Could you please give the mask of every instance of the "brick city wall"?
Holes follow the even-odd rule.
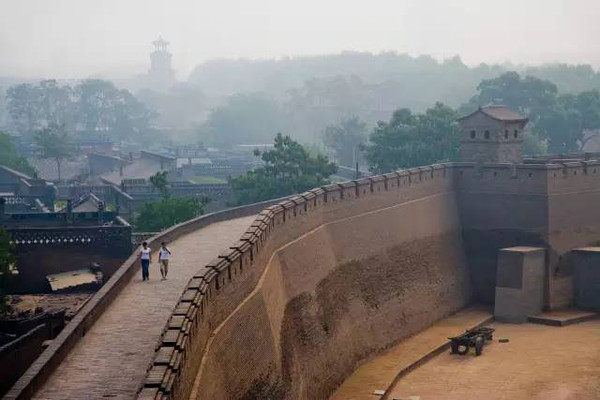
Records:
[[[327,395],[360,361],[465,304],[469,299],[470,287],[464,266],[463,241],[476,294],[481,301],[494,298],[497,249],[517,245],[540,245],[548,248],[548,271],[556,270],[575,244],[580,245],[599,239],[600,211],[590,210],[600,197],[596,160],[558,165],[531,165],[459,163],[422,167],[313,190],[265,210],[241,240],[198,275],[183,296],[165,331],[161,346],[140,397],[155,396],[157,392],[176,399],[200,388],[199,398],[236,398],[243,395],[262,396],[266,394],[296,398],[320,398]],[[546,293],[546,306],[555,307],[570,303],[570,274],[566,270],[552,275]],[[571,197],[580,203],[580,209],[569,207]],[[572,224],[570,214],[580,225]]]
[[[522,245],[543,247],[547,249],[547,261],[548,287],[546,291],[546,306],[550,308],[564,307],[572,303],[572,280],[571,251],[574,247],[590,245],[600,240],[600,161],[577,161],[558,164],[489,164],[455,163],[454,172],[467,258],[470,267],[476,299],[486,302],[493,303],[496,274],[497,249]]]
[[[495,276],[497,249],[517,245],[547,246],[552,279],[548,288],[548,306],[567,301],[569,245],[581,246],[598,239],[600,216],[596,208],[600,186],[595,161],[564,164],[530,165],[455,163],[415,168],[316,189],[264,209],[246,233],[191,279],[166,326],[139,398],[184,398],[194,392],[197,398],[230,398],[246,394],[259,398],[269,393],[275,398],[296,397],[319,398],[329,393],[363,359],[466,304],[471,291],[465,268],[466,254],[476,295],[484,299],[494,293],[487,276]],[[34,390],[124,286],[133,273],[134,256],[125,263],[14,387],[14,398],[22,398]],[[172,240],[216,221],[257,213],[261,204],[195,219],[160,234],[153,241]]]
[[[194,391],[194,381],[201,391],[199,398],[238,398],[244,395],[302,398],[322,398],[333,391],[361,360],[422,329],[436,320],[464,306],[470,299],[469,279],[465,261],[451,165],[437,165],[403,171],[309,191],[263,211],[242,239],[191,280],[167,326],[140,398],[154,398],[159,391],[171,398],[184,398]]]

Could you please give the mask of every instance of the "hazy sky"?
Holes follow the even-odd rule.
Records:
[[[537,63],[555,61],[600,65],[600,0],[276,0],[0,0],[0,75],[39,77],[84,77],[95,73],[122,74],[144,73],[148,67],[152,41],[160,35],[170,41],[174,67],[180,79],[185,79],[194,66],[206,60],[221,57],[265,58],[330,53],[352,50],[377,52],[391,50],[413,54],[431,54],[440,59],[459,54],[466,63],[494,62]]]

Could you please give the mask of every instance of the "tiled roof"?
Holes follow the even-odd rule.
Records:
[[[74,160],[63,160],[61,167],[61,179],[64,180],[74,179],[86,173],[87,171],[87,159],[81,157]],[[28,157],[29,162],[38,172],[40,178],[48,180],[58,180],[58,169],[54,160],[50,159],[41,159],[33,157]]]
[[[121,180],[126,179],[147,179],[159,171],[161,171],[161,163],[151,159],[144,158],[140,158],[122,168],[123,174],[118,170],[110,171],[100,175],[101,179],[120,186]]]
[[[497,120],[513,122],[526,121],[528,120],[528,118],[514,111],[503,105],[492,105],[488,106],[482,107],[472,113],[462,117],[458,120],[462,120],[472,116],[479,112],[481,112],[490,117]]]

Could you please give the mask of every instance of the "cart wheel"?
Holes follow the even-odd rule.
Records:
[[[465,355],[468,353],[469,349],[469,345],[467,344],[462,344],[458,346],[457,353],[460,355]]]
[[[451,343],[451,353],[453,354],[457,354],[458,352],[458,343],[457,343],[453,341]]]
[[[477,356],[481,355],[482,353],[485,339],[484,338],[480,336],[475,339],[475,351]]]

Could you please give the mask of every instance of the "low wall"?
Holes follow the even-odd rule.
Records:
[[[49,285],[45,276],[89,267],[92,262],[96,262],[101,266],[106,277],[110,277],[131,254],[131,227],[127,225],[98,226],[91,227],[22,228],[12,228],[8,229],[15,244],[19,274],[11,281],[11,293],[43,293],[49,291]]]
[[[470,287],[462,243],[460,223],[450,165],[437,165],[389,174],[313,190],[266,209],[241,238],[190,281],[167,325],[140,398],[154,398],[159,392],[173,399],[192,397],[204,399],[265,398],[324,398],[353,371],[357,363],[464,306],[470,299]]]
[[[137,255],[134,254],[128,258],[105,284],[86,304],[54,340],[46,350],[38,357],[4,397],[6,399],[28,399],[37,391],[82,336],[91,328],[93,324],[127,284],[138,269]],[[278,199],[222,211],[201,216],[168,229],[148,240],[150,245],[166,241],[170,242],[190,232],[200,229],[213,223],[235,218],[256,214],[265,207],[282,199]]]
[[[14,340],[0,347],[0,396],[7,392],[15,381],[21,376],[28,367],[39,355],[42,351],[42,343],[49,338],[48,333],[48,329],[45,324],[41,324]]]

